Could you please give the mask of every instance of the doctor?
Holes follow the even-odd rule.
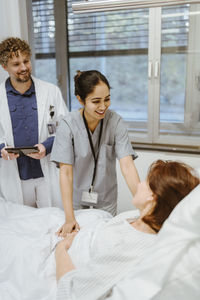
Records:
[[[60,118],[66,114],[67,110],[66,106],[62,98],[60,90],[55,85],[42,81],[31,76],[31,50],[27,42],[17,38],[8,38],[0,43],[0,63],[4,69],[9,74],[9,78],[0,85],[0,179],[0,194],[7,200],[36,207],[51,206],[57,206],[62,207],[62,201],[60,195],[58,172],[55,165],[51,163],[49,158],[53,143],[56,127]],[[17,154],[9,153],[4,148],[9,147],[36,146],[38,147],[39,151],[38,153],[21,156]]]
[[[74,209],[88,208],[90,207],[99,208],[108,211],[114,216],[117,211],[117,189],[116,166],[116,157],[119,160],[122,173],[131,192],[135,194],[139,181],[139,177],[133,161],[136,156],[128,137],[128,133],[124,125],[121,117],[113,111],[109,110],[110,102],[110,86],[105,76],[96,70],[81,72],[79,71],[75,77],[75,94],[83,108],[78,111],[70,112],[67,117],[61,121],[56,136],[51,156],[52,161],[59,163],[60,167],[60,179],[61,191],[66,221],[57,233],[63,237],[69,232],[80,229],[74,215]]]

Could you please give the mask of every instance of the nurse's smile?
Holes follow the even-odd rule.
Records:
[[[106,110],[102,111],[96,111],[97,114],[101,115],[101,116],[105,114]]]
[[[99,120],[103,119],[105,116],[106,112],[110,105],[110,91],[107,85],[104,83],[100,81],[100,83],[95,87],[94,91],[90,94],[89,94],[85,100],[84,106],[85,116],[87,120],[88,124],[89,128],[90,126],[90,122],[97,122],[98,125]]]

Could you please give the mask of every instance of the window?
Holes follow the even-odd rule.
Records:
[[[159,128],[157,132],[157,140],[165,142],[170,138],[173,143],[183,143],[186,145],[199,145],[200,125],[199,104],[200,94],[196,82],[200,70],[198,66],[194,66],[199,62],[200,50],[199,37],[197,33],[197,29],[200,24],[200,5],[188,5],[173,7],[163,8],[161,18],[161,41],[160,76],[159,123]]]
[[[100,70],[108,78],[111,85],[111,108],[118,112],[126,121],[143,121],[143,126],[146,127],[148,115],[148,80],[147,76],[148,62],[148,32],[149,14],[148,9],[144,9],[128,11],[97,13],[78,15],[74,15],[71,7],[72,1],[68,1],[68,30],[69,52],[69,64],[71,83],[71,89],[73,92],[73,77],[77,70],[96,69]],[[72,109],[77,109],[78,102],[72,97]]]
[[[55,84],[57,83],[56,72],[55,46],[55,30],[54,9],[54,5],[53,0],[33,0],[32,3],[33,25],[34,42],[35,50],[34,48],[35,58],[35,76],[39,78]]]
[[[71,109],[76,109],[80,106],[74,95],[73,78],[77,70],[98,69],[107,77],[111,85],[111,107],[123,117],[127,124],[131,138],[137,143],[161,144],[194,147],[200,146],[200,106],[199,102],[200,96],[200,39],[198,33],[200,26],[200,4],[187,4],[172,6],[123,10],[91,13],[74,14],[72,10],[72,3],[77,1],[71,1],[62,0],[66,5],[66,22],[67,50],[65,54],[68,61],[69,100]],[[52,10],[53,0],[49,1],[33,1],[34,29],[35,35],[36,59],[40,64],[40,71],[44,70],[44,77],[52,72],[48,59],[54,59],[55,65],[55,41],[53,33],[55,29]],[[50,10],[50,13],[43,16],[43,5],[50,5],[44,11]],[[36,22],[42,22],[38,36]],[[47,62],[44,69],[42,68],[40,58]],[[56,60],[61,62],[63,58],[59,56]],[[34,5],[41,7],[34,11]],[[60,21],[55,18],[55,24]],[[43,38],[42,27],[45,33]],[[62,35],[57,38],[62,40]],[[56,82],[55,77],[52,81]]]

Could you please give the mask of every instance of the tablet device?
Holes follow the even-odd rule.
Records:
[[[35,147],[19,147],[9,148],[5,148],[5,150],[9,153],[13,153],[23,155],[25,155],[33,153],[38,153],[39,151],[39,150],[37,146],[33,146]]]

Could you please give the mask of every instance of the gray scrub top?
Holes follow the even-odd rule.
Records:
[[[62,119],[58,128],[56,134],[51,155],[51,161],[58,163],[64,163],[73,165],[73,203],[74,209],[79,209],[83,207],[81,201],[83,191],[88,191],[91,185],[94,167],[94,161],[87,133],[82,116],[80,111],[74,111],[69,113]],[[113,215],[115,215],[117,211],[117,189],[116,166],[116,158],[119,159],[131,155],[135,158],[137,157],[129,140],[128,133],[122,119],[118,114],[111,110],[107,110],[104,120],[99,153],[95,180],[93,190],[98,193],[98,202],[95,206],[95,208],[100,208],[109,212]],[[91,135],[94,147],[96,153],[98,147],[98,143],[100,130],[100,121],[95,130]]]

